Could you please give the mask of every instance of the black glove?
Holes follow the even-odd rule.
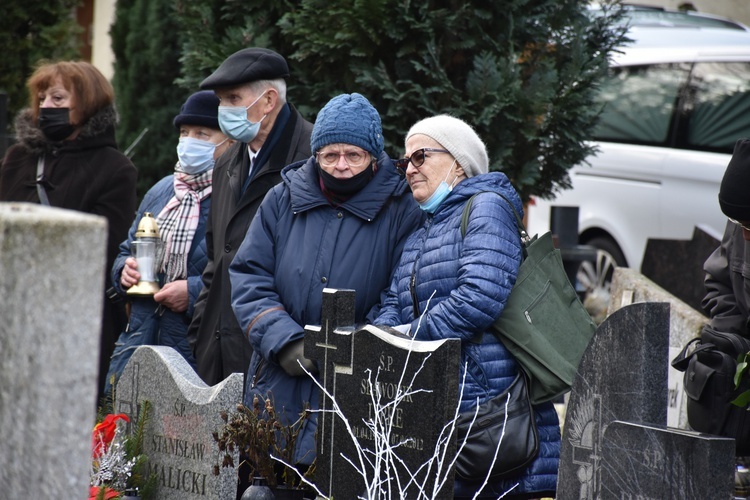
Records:
[[[304,356],[304,339],[299,339],[288,344],[279,352],[278,356],[279,364],[289,376],[302,376],[306,374],[302,367],[312,374],[318,374],[317,365],[311,360]]]

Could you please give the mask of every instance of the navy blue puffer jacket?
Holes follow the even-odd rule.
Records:
[[[159,345],[173,347],[195,368],[195,360],[187,339],[187,330],[191,320],[195,304],[202,287],[201,275],[207,263],[207,257],[205,239],[205,226],[211,203],[211,195],[200,202],[200,219],[188,255],[187,263],[189,304],[186,313],[176,313],[165,307],[161,307],[150,297],[127,297],[131,304],[128,330],[121,333],[117,341],[106,382],[106,392],[110,391],[110,381],[113,374],[118,377],[133,351],[141,344],[137,337],[142,334],[154,337],[152,345]],[[151,212],[155,218],[174,195],[174,176],[170,175],[161,179],[148,191],[138,209],[127,239],[120,244],[120,252],[115,261],[112,270],[112,281],[119,294],[126,296],[120,285],[120,277],[127,258],[131,256],[131,243],[135,238],[137,227],[145,212]]]
[[[508,204],[493,192],[501,193],[513,202],[519,214],[523,214],[521,201],[505,175],[495,172],[469,178],[459,183],[422,227],[407,240],[401,260],[397,268],[387,297],[374,323],[389,326],[411,323],[411,333],[421,340],[438,340],[446,338],[458,338],[462,340],[461,380],[468,367],[459,410],[466,411],[474,407],[478,399],[482,403],[506,390],[519,371],[515,359],[491,333],[484,334],[501,313],[514,284],[521,259],[521,246],[514,216]],[[560,436],[558,417],[551,402],[534,407],[541,443],[539,456],[519,477],[489,485],[481,496],[495,498],[518,483],[510,495],[555,492],[559,456]],[[481,191],[492,191],[476,197],[473,202],[465,238],[461,236],[460,225],[464,205],[471,196]],[[476,487],[456,479],[455,495],[471,497]],[[414,306],[410,285],[414,278],[418,312]]]

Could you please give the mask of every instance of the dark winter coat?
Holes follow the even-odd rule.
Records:
[[[748,321],[750,314],[750,243],[744,239],[742,230],[736,223],[728,222],[720,246],[709,256],[704,265],[706,294],[701,305],[705,312],[710,318],[710,327],[719,332],[736,334],[749,338]]]
[[[197,372],[208,385],[214,385],[235,372],[246,373],[252,351],[231,309],[230,283],[228,273],[229,266],[245,236],[255,213],[268,190],[279,182],[281,169],[290,164],[310,157],[310,137],[313,127],[289,104],[285,112],[280,113],[274,126],[258,156],[265,157],[245,192],[240,191],[248,168],[248,152],[246,143],[236,143],[218,159],[214,171],[212,189],[213,207],[209,215],[206,234],[208,261],[203,277],[204,287],[200,294],[189,330],[188,337],[196,358]]]
[[[109,271],[118,252],[118,245],[127,235],[137,204],[136,187],[137,171],[131,161],[117,149],[114,130],[118,117],[113,106],[103,109],[88,120],[75,140],[50,143],[32,120],[30,110],[21,111],[15,122],[17,143],[9,148],[0,168],[0,201],[40,203],[36,185],[37,162],[41,154],[45,155],[44,184],[51,205],[105,217],[108,223],[107,263],[102,281],[105,290],[110,286]],[[102,391],[104,379],[115,340],[124,326],[122,309],[105,299],[102,326],[102,344],[100,356],[100,391]]]
[[[182,313],[173,312],[168,308],[162,307],[150,297],[126,296],[126,292],[121,288],[120,279],[127,258],[131,256],[131,244],[144,213],[149,212],[156,218],[174,195],[174,176],[170,175],[157,182],[146,194],[138,210],[126,240],[120,244],[120,252],[112,268],[112,281],[118,293],[127,298],[131,303],[128,329],[120,334],[112,359],[107,377],[107,385],[114,374],[118,379],[127,361],[138,346],[146,344],[174,347],[194,369],[195,360],[187,338],[187,332],[198,296],[202,288],[201,276],[207,261],[207,256],[205,240],[206,224],[211,203],[211,195],[201,201],[199,221],[188,254],[187,261],[188,309]],[[153,338],[147,342],[142,342],[138,339],[143,334]]]
[[[292,423],[306,404],[318,408],[318,389],[308,376],[290,377],[278,364],[278,353],[289,343],[303,338],[305,325],[319,325],[321,320],[322,294],[324,288],[352,289],[356,291],[355,321],[363,322],[370,311],[378,306],[408,235],[419,226],[422,216],[404,179],[398,176],[392,161],[385,152],[378,158],[378,171],[366,186],[339,207],[333,207],[322,193],[314,159],[288,166],[282,173],[283,182],[270,192],[262,204],[230,268],[233,307],[241,326],[247,334],[254,351],[246,383],[245,403],[251,405],[254,394],[272,395],[277,410],[284,409]],[[315,454],[314,436],[318,417],[313,414],[298,438],[295,460],[309,465]]]
[[[463,380],[465,365],[467,370],[460,408],[462,412],[474,408],[477,398],[483,402],[499,394],[509,387],[518,372],[516,360],[488,330],[490,326],[501,313],[515,282],[521,258],[521,246],[514,215],[506,202],[496,194],[486,193],[474,199],[465,237],[461,236],[460,223],[465,203],[474,194],[481,191],[499,192],[513,202],[519,214],[523,214],[521,201],[503,173],[491,173],[470,178],[459,183],[424,225],[409,238],[396,271],[387,297],[374,323],[390,326],[411,323],[411,331],[420,340],[438,340],[458,337],[462,342],[459,380]],[[511,495],[539,492],[549,493],[555,491],[559,455],[560,431],[557,415],[551,402],[535,407],[541,444],[539,456],[521,476],[491,485],[483,491],[494,499],[518,482]],[[471,497],[476,487],[456,479],[455,495]],[[414,278],[419,309],[423,315],[421,320],[415,313],[409,284]]]

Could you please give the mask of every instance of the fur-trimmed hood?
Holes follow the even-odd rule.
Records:
[[[16,139],[18,143],[33,153],[37,154],[46,153],[56,149],[85,149],[93,147],[102,147],[107,146],[116,147],[114,128],[119,121],[119,117],[114,105],[108,105],[99,111],[86,122],[77,138],[72,141],[53,142],[46,138],[36,122],[32,119],[32,112],[30,108],[23,109],[17,116],[15,120],[15,127]]]

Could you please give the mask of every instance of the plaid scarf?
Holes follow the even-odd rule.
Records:
[[[193,238],[200,219],[200,201],[211,195],[212,187],[211,183],[213,168],[198,174],[192,175],[181,172],[174,172],[174,195],[158,215],[157,223],[163,244],[159,257],[160,264],[159,268],[166,276],[165,283],[187,278],[187,259]]]

